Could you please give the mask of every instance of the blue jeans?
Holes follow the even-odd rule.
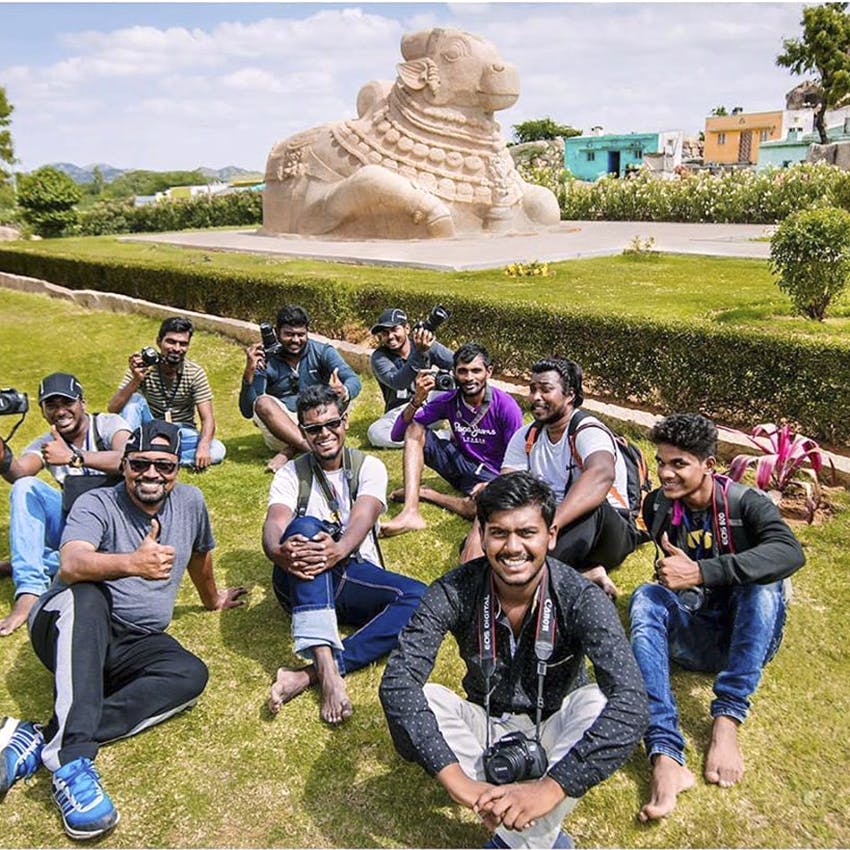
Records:
[[[427,430],[423,456],[425,465],[436,472],[456,489],[468,496],[478,484],[487,483],[497,477],[497,473],[489,469],[482,463],[478,463],[464,455],[455,443],[450,440],[438,436],[431,430]]]
[[[12,572],[16,598],[22,594],[27,593],[39,596],[47,590],[59,566],[59,547],[63,525],[61,492],[32,475],[16,480],[12,485],[10,493],[10,541]]]
[[[774,656],[781,641],[786,611],[782,585],[781,581],[763,585],[755,584],[713,589],[700,609],[692,613],[682,606],[676,593],[658,584],[644,584],[637,588],[630,600],[631,644],[645,682],[649,699],[650,721],[645,740],[648,757],[663,753],[683,765],[685,742],[679,729],[676,703],[671,690],[669,662],[673,660],[687,670],[716,673],[711,717],[726,716],[743,723],[748,713],[751,696],[757,688],[764,665]]]
[[[426,586],[417,580],[386,570],[369,562],[349,558],[310,580],[299,579],[275,565],[272,577],[273,587],[280,604],[291,613],[295,653],[312,659],[312,646],[331,646],[341,676],[354,671],[389,653],[396,645],[399,634],[418,605]],[[296,533],[311,539],[324,528],[320,520],[308,516],[294,518],[284,531],[281,542]],[[358,627],[356,631],[341,641],[337,627],[338,622]]]
[[[140,425],[150,421],[154,418],[145,397],[139,393],[134,393],[119,413],[130,426],[131,430],[136,430]],[[181,450],[180,465],[184,467],[193,467],[195,463],[195,455],[199,438],[199,431],[191,426],[180,424],[181,442]],[[226,453],[225,445],[216,439],[212,439],[210,446],[211,464],[218,464],[222,462]]]

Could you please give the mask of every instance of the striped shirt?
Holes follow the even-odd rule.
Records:
[[[212,400],[212,392],[204,369],[193,361],[186,359],[175,379],[178,385],[164,383],[159,364],[153,367],[143,381],[138,390],[146,399],[154,418],[166,419],[166,410],[170,409],[172,422],[194,426],[195,405]],[[129,368],[122,379],[119,389],[126,387],[133,379],[133,374]]]

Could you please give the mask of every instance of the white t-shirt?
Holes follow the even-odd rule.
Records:
[[[552,487],[559,502],[565,498],[571,470],[573,482],[581,476],[581,470],[576,463],[574,467],[566,428],[559,442],[552,444],[545,427],[531,448],[530,454],[526,455],[526,440],[530,426],[524,426],[513,435],[506,450],[502,468],[512,470],[529,470]],[[596,417],[587,416],[582,421],[575,439],[576,450],[583,460],[596,451],[605,451],[615,457],[615,478],[613,487],[623,498],[625,505],[610,491],[607,500],[615,508],[628,507],[626,466],[609,433],[604,427],[590,427],[587,423],[592,422],[602,424]]]
[[[382,512],[386,510],[387,471],[383,463],[376,457],[366,455],[359,473],[358,496],[372,496],[382,504]],[[268,505],[281,504],[295,512],[297,508],[298,484],[295,461],[291,460],[275,473],[270,489]],[[349,521],[351,502],[348,482],[341,469],[333,472],[325,472],[328,483],[337,495],[340,507],[341,523],[345,530]],[[331,512],[315,474],[306,510],[306,514],[323,520],[331,520]],[[376,565],[380,565],[381,561],[372,535],[368,534],[359,548],[360,557]]]

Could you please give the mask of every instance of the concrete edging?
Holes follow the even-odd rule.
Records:
[[[258,330],[255,323],[184,310],[119,294],[89,290],[74,290],[39,279],[0,271],[0,287],[73,301],[83,307],[121,313],[132,313],[160,319],[177,314],[190,317],[195,327],[208,332],[217,333],[246,345],[258,341]],[[599,416],[616,429],[629,428],[645,435],[660,416],[640,410],[587,398],[582,407]],[[311,332],[311,336],[334,347],[358,373],[371,372],[371,347],[333,339]],[[727,461],[737,454],[752,452],[753,446],[746,433],[718,425],[719,434],[718,451],[720,458]],[[825,459],[834,463],[837,482],[850,490],[850,457],[832,452],[824,451]],[[494,379],[493,384],[507,392],[521,402],[525,400],[527,392],[524,386]]]

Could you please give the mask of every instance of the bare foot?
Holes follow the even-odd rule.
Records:
[[[596,584],[613,600],[617,598],[620,594],[619,588],[612,582],[603,566],[598,565],[587,570],[581,572],[581,575],[588,580]]]
[[[280,469],[290,460],[290,456],[284,452],[279,452],[269,460],[266,466],[266,471],[268,472],[275,473]]]
[[[426,522],[418,510],[414,511],[409,511],[403,510],[400,514],[393,519],[381,524],[380,537],[385,538],[402,534],[410,531],[419,530],[426,528]]]
[[[348,696],[344,679],[336,673],[330,676],[326,675],[320,683],[322,695],[322,702],[320,710],[320,718],[331,725],[338,725],[348,719],[353,713],[353,707]]]
[[[405,498],[404,489],[402,488],[397,488],[391,492],[389,497],[392,502],[399,503],[403,503]]]
[[[685,766],[665,755],[659,754],[653,757],[650,781],[650,799],[640,810],[638,817],[641,822],[646,822],[664,817],[671,813],[675,807],[678,794],[688,790],[695,784],[696,779],[693,773]]]
[[[718,716],[714,719],[711,738],[705,761],[704,774],[706,781],[727,788],[731,787],[742,779],[744,772],[744,764],[737,737],[738,721],[728,716]]]
[[[0,560],[0,578],[5,577],[10,577],[12,573],[11,565],[11,561],[7,560]]]
[[[282,667],[278,669],[274,683],[272,684],[267,704],[271,714],[277,714],[283,705],[303,692],[316,682],[315,671],[312,666],[296,669]]]
[[[23,593],[15,600],[12,610],[8,616],[0,621],[0,637],[9,636],[27,621],[28,614],[38,598],[35,594]]]

